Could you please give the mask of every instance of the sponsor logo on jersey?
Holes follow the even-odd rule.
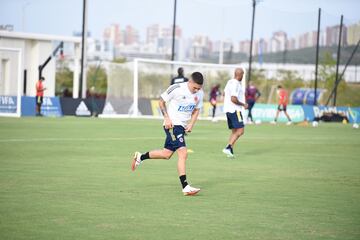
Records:
[[[194,110],[195,106],[196,105],[189,105],[185,106],[179,106],[178,109],[179,112],[192,112]]]

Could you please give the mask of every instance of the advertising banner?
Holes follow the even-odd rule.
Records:
[[[17,107],[17,97],[15,96],[0,96],[0,112],[3,113],[16,113]]]
[[[274,104],[255,104],[254,108],[252,109],[252,113],[254,121],[259,120],[263,122],[269,122],[273,121],[276,115],[277,109],[278,106]],[[299,122],[304,121],[305,117],[305,115],[302,107],[298,105],[288,105],[287,108],[287,112],[291,118],[292,122]],[[278,120],[278,122],[286,122],[288,121],[284,113],[280,112]]]
[[[41,109],[41,114],[45,116],[58,117],[59,117],[63,116],[61,108],[60,101],[58,97],[43,97],[43,103]],[[21,116],[35,116],[36,114],[36,101],[35,97],[22,96],[21,101]]]
[[[313,121],[315,117],[320,117],[325,113],[330,113],[339,114],[347,117],[350,123],[359,122],[360,120],[360,107],[349,107],[341,106],[337,107],[327,106],[319,106],[303,105],[304,112],[305,114],[306,120],[311,121]]]
[[[291,104],[298,105],[304,105],[302,104],[312,105],[314,104],[315,96],[315,92],[313,88],[298,88],[294,90],[293,90],[290,97],[291,101]],[[321,98],[326,91],[325,89],[317,89],[317,95],[316,93],[317,98],[317,102],[319,102]]]

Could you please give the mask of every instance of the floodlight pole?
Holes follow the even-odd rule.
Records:
[[[175,55],[175,39],[176,23],[176,14],[177,4],[177,0],[174,0],[174,8],[173,23],[172,40],[172,51],[171,60],[174,61]]]
[[[317,103],[317,94],[318,76],[318,71],[319,53],[319,46],[320,34],[320,30],[321,12],[321,8],[319,8],[318,11],[318,22],[317,37],[316,54],[315,72],[315,76],[314,91],[314,104],[316,107]]]
[[[86,64],[86,58],[87,60],[86,51],[87,51],[86,46],[87,40],[86,42],[87,34],[87,0],[83,0],[83,9],[82,28],[82,39],[81,58],[81,64],[80,81],[80,85],[79,92],[80,92],[79,96],[83,98],[85,98],[86,92],[86,68],[85,70]]]
[[[248,82],[252,81],[251,80],[251,73],[252,57],[252,52],[253,40],[254,28],[255,14],[256,4],[256,0],[252,0],[253,4],[252,2],[253,9],[252,20],[251,35],[250,46],[249,61],[249,65],[248,78]]]
[[[333,102],[333,106],[336,106],[337,91],[338,81],[339,81],[338,77],[339,69],[340,59],[341,41],[342,34],[343,22],[343,15],[341,15],[340,25],[339,36],[338,46],[337,55],[336,71],[335,82],[334,87],[335,85],[334,97]]]

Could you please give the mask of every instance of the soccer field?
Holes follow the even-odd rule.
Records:
[[[130,169],[130,159],[135,150],[143,151],[163,146],[164,138],[160,120],[72,118],[0,118],[0,239],[183,239],[360,239],[360,131],[352,129],[350,125],[334,124],[321,124],[318,128],[280,125],[275,126],[265,125],[246,127],[245,132],[235,149],[236,156],[233,160],[226,158],[221,151],[226,144],[229,132],[225,122],[212,123],[207,121],[199,121],[190,135],[186,139],[188,147],[195,151],[189,154],[187,165],[189,182],[203,190],[195,197],[186,197],[182,195],[176,168],[176,155],[170,160],[147,160],[133,173]]]

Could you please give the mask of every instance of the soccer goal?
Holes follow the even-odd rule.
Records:
[[[21,117],[21,97],[22,83],[21,85],[22,75],[21,69],[22,63],[22,53],[21,49],[15,48],[6,48],[0,47],[0,116],[15,117]]]
[[[233,77],[235,68],[242,67],[241,65],[231,65],[172,61],[149,59],[138,59],[131,62],[120,64],[111,63],[106,67],[108,79],[107,86],[107,95],[103,112],[99,117],[112,118],[124,117],[161,118],[161,113],[158,107],[158,101],[160,96],[169,86],[172,78],[177,76],[177,70],[180,66],[184,69],[185,77],[189,78],[192,72],[197,71],[201,72],[204,76],[205,80],[203,87],[204,93],[204,103],[200,117],[203,118],[210,118],[212,109],[209,100],[210,89],[217,84],[221,85],[220,89],[223,91],[227,81]],[[222,118],[224,115],[221,101],[218,105],[216,116]],[[243,90],[245,91],[245,79],[242,83]],[[246,73],[243,78],[246,79]]]

